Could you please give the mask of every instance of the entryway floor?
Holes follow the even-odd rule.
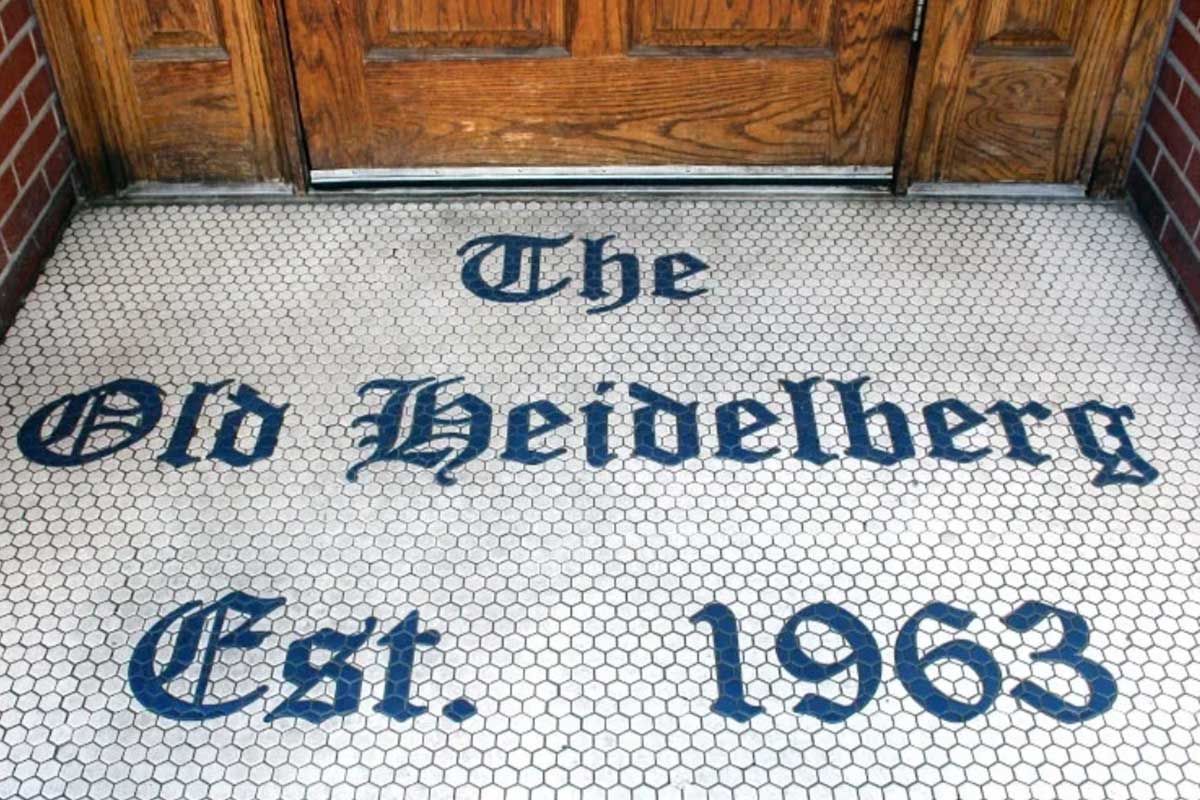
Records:
[[[1134,221],[1120,206],[864,200],[604,200],[89,208],[75,219],[0,352],[0,797],[287,798],[586,794],[811,797],[1196,798],[1200,793],[1200,334]]]

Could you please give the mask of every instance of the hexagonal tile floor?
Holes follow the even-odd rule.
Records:
[[[1116,206],[855,201],[617,200],[91,208],[76,218],[0,352],[0,797],[319,798],[674,795],[851,798],[1194,798],[1200,795],[1200,449],[1200,335],[1132,218]]]

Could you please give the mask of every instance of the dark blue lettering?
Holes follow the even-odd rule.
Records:
[[[744,463],[758,463],[777,454],[781,448],[775,447],[766,450],[755,450],[743,446],[744,439],[764,430],[777,422],[779,418],[762,403],[752,399],[742,399],[725,404],[717,408],[718,456]],[[741,414],[744,410],[753,417],[753,423],[743,426],[741,422]]]
[[[215,443],[209,457],[237,468],[243,468],[270,457],[276,449],[285,414],[290,405],[276,406],[262,399],[258,392],[243,384],[230,398],[239,408],[226,414],[217,433]],[[242,428],[252,416],[260,421],[255,437],[253,448],[248,452],[239,449],[237,441]]]
[[[1096,401],[1091,401],[1083,405],[1065,410],[1082,454],[1101,465],[1101,470],[1092,481],[1094,485],[1100,487],[1125,484],[1139,486],[1145,486],[1155,481],[1160,473],[1137,453],[1123,422],[1135,418],[1133,410],[1127,406],[1115,408],[1104,405]],[[1117,448],[1110,452],[1103,447],[1093,427],[1091,419],[1092,413],[1106,417],[1104,431],[1119,442]],[[1122,463],[1128,464],[1129,470],[1119,471]]]
[[[349,635],[327,628],[293,642],[288,648],[283,670],[284,679],[298,687],[283,702],[266,715],[265,721],[270,722],[281,718],[296,717],[317,724],[336,716],[343,716],[357,711],[361,697],[363,670],[347,661],[365,644],[377,624],[375,618],[367,618],[361,632]],[[334,685],[334,697],[332,703],[306,698],[320,683],[331,680]],[[314,649],[330,652],[329,658],[319,666],[314,666],[312,660]]]
[[[801,681],[818,684],[852,668],[855,669],[858,684],[855,699],[847,704],[835,702],[816,694],[805,694],[794,708],[795,713],[813,716],[826,723],[840,723],[864,708],[873,698],[882,681],[882,654],[873,635],[861,620],[835,604],[823,602],[812,605],[796,614],[786,622],[776,639],[776,653],[780,663],[789,674]],[[825,625],[843,638],[852,651],[844,658],[832,663],[820,663],[810,657],[799,644],[797,634],[800,624],[811,621]]]
[[[49,467],[71,467],[90,463],[122,450],[141,440],[157,426],[162,414],[161,390],[153,384],[135,379],[119,379],[81,394],[67,395],[35,412],[19,429],[17,440],[20,451],[30,461]],[[44,429],[56,413],[59,417],[48,432]],[[99,444],[92,444],[98,433]]]
[[[529,303],[555,294],[570,284],[570,278],[565,278],[547,287],[541,287],[542,250],[561,247],[572,240],[571,235],[556,239],[514,235],[494,235],[477,238],[469,242],[457,251],[460,257],[477,248],[476,252],[465,261],[462,273],[462,281],[467,289],[484,300],[502,303]],[[499,280],[493,283],[483,277],[483,267],[487,257],[498,250],[504,250]],[[526,251],[528,251],[528,278],[524,288],[514,289],[521,283]]]
[[[414,704],[411,699],[411,678],[418,647],[434,647],[440,642],[441,634],[433,630],[420,630],[420,620],[418,611],[412,611],[406,618],[380,639],[379,643],[388,646],[389,654],[383,699],[374,706],[375,710],[397,721],[406,721],[427,712],[427,707]],[[466,708],[460,708],[460,712],[465,712]]]
[[[381,379],[369,382],[359,389],[360,398],[373,391],[385,391],[391,393],[381,413],[365,415],[355,420],[353,426],[374,425],[376,430],[374,434],[365,436],[358,442],[360,447],[374,446],[372,454],[349,470],[347,478],[353,482],[364,467],[381,462],[396,461],[431,469],[449,459],[436,473],[435,478],[440,485],[453,485],[456,481],[450,472],[474,459],[487,449],[491,437],[492,411],[489,405],[473,395],[463,394],[448,403],[439,405],[438,392],[443,388],[461,383],[462,377],[439,382],[427,378],[414,381]],[[410,432],[403,442],[398,442],[407,402],[415,391]],[[452,447],[424,449],[442,442],[462,442],[462,448],[456,456]],[[460,409],[466,417],[449,417],[446,413]],[[435,428],[452,428],[447,431],[435,432]],[[466,433],[454,429],[467,427]]]
[[[1077,724],[1101,715],[1112,707],[1118,694],[1117,684],[1111,673],[1103,666],[1082,656],[1089,643],[1090,633],[1087,621],[1080,615],[1039,602],[1026,602],[1005,617],[1004,622],[1009,628],[1022,633],[1028,632],[1052,617],[1057,619],[1063,630],[1062,638],[1055,647],[1033,654],[1032,661],[1064,665],[1072,669],[1087,682],[1089,689],[1088,701],[1082,705],[1072,704],[1031,680],[1023,680],[1011,693],[1015,698],[1063,723]]]
[[[636,256],[628,253],[617,253],[608,257],[604,257],[604,248],[616,237],[609,236],[596,240],[584,240],[585,246],[584,287],[580,294],[583,298],[595,302],[611,295],[604,287],[604,267],[612,262],[619,266],[620,282],[620,296],[613,303],[588,310],[588,314],[597,314],[617,309],[626,305],[636,298],[640,290],[639,262]]]
[[[905,413],[895,404],[884,402],[865,410],[861,390],[869,379],[864,377],[850,382],[831,382],[841,396],[844,415],[851,445],[845,454],[885,466],[891,466],[916,455]],[[882,417],[888,429],[891,449],[887,450],[877,447],[873,443],[868,420],[877,416]]]
[[[596,400],[582,407],[585,417],[586,425],[585,444],[587,464],[593,468],[603,468],[615,458],[609,447],[609,421],[614,408],[609,404]],[[609,382],[602,382],[596,386],[596,393],[602,395],[612,390],[615,386]]]
[[[503,454],[503,458],[525,464],[536,465],[545,463],[564,454],[567,448],[561,447],[549,452],[531,449],[531,440],[544,435],[570,422],[570,417],[549,401],[544,400],[517,406],[509,414],[506,449]],[[532,427],[532,417],[535,413],[545,421],[536,427]]]
[[[696,624],[705,623],[711,625],[718,698],[710,705],[713,712],[739,722],[746,722],[763,713],[763,707],[746,702],[739,642],[738,624],[736,617],[728,607],[718,603],[711,603],[691,617],[690,621]]]
[[[232,383],[232,379],[210,384],[199,382],[192,383],[192,390],[186,398],[166,451],[160,456],[158,460],[171,466],[179,468],[198,462],[199,458],[188,454],[189,447],[197,432],[199,422],[206,402],[209,397]]]
[[[1043,421],[1049,418],[1052,413],[1049,409],[1035,402],[1029,402],[1020,408],[1008,402],[998,402],[988,409],[988,413],[999,416],[1010,446],[1007,457],[1034,466],[1038,466],[1050,460],[1049,456],[1036,452],[1029,439],[1028,433],[1022,419],[1027,416],[1038,421]]]
[[[794,422],[797,434],[797,448],[794,454],[796,458],[818,466],[823,466],[835,460],[836,456],[823,450],[821,446],[818,426],[812,394],[813,388],[823,379],[811,378],[799,383],[784,379],[779,383],[788,393],[791,400]]]
[[[952,399],[927,405],[923,413],[932,442],[931,455],[936,458],[946,459],[960,463],[974,463],[991,453],[990,447],[967,450],[958,447],[954,442],[957,437],[968,433],[987,421],[987,418],[960,400]],[[961,421],[951,426],[947,414],[954,414]]]
[[[708,289],[683,290],[678,287],[678,283],[687,278],[708,270],[708,265],[691,255],[682,252],[659,257],[654,264],[654,272],[655,284],[654,295],[674,300],[687,300],[706,293]],[[684,268],[679,271],[674,270],[677,263]]]
[[[1002,686],[1001,670],[993,656],[982,646],[972,641],[957,639],[942,643],[921,656],[918,645],[918,635],[921,623],[929,619],[956,630],[963,630],[977,618],[972,612],[942,603],[932,603],[913,616],[900,630],[895,649],[895,666],[897,677],[916,701],[925,709],[943,720],[951,722],[965,722],[988,711],[998,696]],[[931,665],[943,660],[956,661],[976,674],[981,687],[980,698],[974,703],[964,702],[942,692],[925,674]]]
[[[244,708],[265,694],[266,687],[259,687],[249,694],[229,701],[213,703],[205,703],[213,667],[220,652],[229,649],[251,649],[261,645],[268,632],[253,630],[253,626],[286,602],[282,598],[264,599],[235,591],[205,608],[201,602],[190,602],[173,611],[151,627],[134,648],[128,671],[129,686],[134,697],[148,710],[161,716],[180,721],[201,721],[229,715]],[[212,623],[191,700],[187,701],[170,694],[167,687],[197,661],[201,639],[210,618]],[[183,620],[169,660],[161,670],[156,669],[156,658],[160,643],[167,631],[179,620]],[[246,619],[230,631],[224,630],[229,612],[245,615]]]
[[[699,455],[699,436],[697,418],[697,403],[683,404],[636,383],[630,387],[631,397],[646,404],[634,412],[634,454],[668,466],[675,466]],[[673,417],[676,443],[674,452],[658,445],[657,422],[659,413]]]

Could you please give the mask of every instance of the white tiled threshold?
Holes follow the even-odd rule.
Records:
[[[508,796],[696,796],[854,798],[1200,798],[1200,333],[1135,222],[1120,206],[857,200],[611,200],[93,207],[76,217],[0,350],[0,798],[359,798]]]

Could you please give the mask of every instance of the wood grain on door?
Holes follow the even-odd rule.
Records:
[[[912,101],[902,167],[902,181],[990,182],[995,181],[1087,184],[1120,77],[1139,4],[1138,0],[930,0]]]
[[[273,0],[75,0],[69,4],[39,0],[39,9],[55,59],[69,67],[59,75],[73,128],[79,129],[85,146],[106,158],[110,182],[118,186],[139,181],[236,182],[273,180],[291,176],[299,146],[286,140],[286,97],[273,82],[269,66],[276,54],[271,47],[269,14],[279,11]]]
[[[906,90],[914,6],[912,0],[290,0],[287,7],[307,144],[314,169],[480,166],[707,165],[818,165],[890,167],[894,162]]]

